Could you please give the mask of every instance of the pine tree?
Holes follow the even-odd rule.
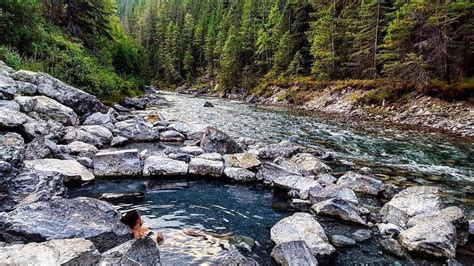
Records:
[[[222,56],[220,62],[220,69],[218,77],[220,86],[224,89],[230,89],[238,87],[240,78],[241,66],[240,62],[241,48],[242,44],[236,28],[232,27],[229,32],[229,35],[225,43],[224,47],[222,51]]]
[[[304,60],[302,54],[301,55],[300,51],[297,51],[294,56],[292,61],[291,62],[288,67],[287,74],[289,76],[293,77],[298,76],[304,73]]]

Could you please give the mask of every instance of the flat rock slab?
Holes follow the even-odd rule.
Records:
[[[101,257],[99,252],[91,241],[81,238],[74,239],[53,240],[41,243],[18,244],[2,247],[0,247],[0,264],[5,265],[37,265],[41,266],[62,265],[94,265],[98,263]]]
[[[142,168],[139,156],[138,149],[128,149],[130,150],[108,151],[103,151],[96,154],[93,158],[94,171],[94,175],[98,177],[109,177],[132,176],[139,176],[142,172]]]
[[[335,252],[335,248],[329,243],[329,240],[322,227],[310,213],[296,213],[291,216],[283,219],[276,224],[271,229],[271,239],[277,245],[288,242],[297,241],[304,241],[310,249],[313,255],[318,256],[328,256]]]
[[[80,236],[93,242],[100,252],[105,251],[130,239],[130,231],[128,227],[120,222],[121,215],[113,206],[106,202],[91,198],[80,197],[72,199],[55,199],[45,202],[37,202],[27,205],[23,205],[8,213],[4,213],[0,214],[0,236],[8,243],[20,243],[41,242],[56,239],[64,239],[75,238]]]
[[[48,159],[39,159],[37,160],[28,160],[24,162],[26,168],[35,169],[35,170],[44,171],[57,172],[65,176],[65,179],[71,179],[75,180],[79,177],[82,182],[85,182],[94,180],[94,175],[84,166],[75,160],[70,160]]]
[[[145,160],[143,172],[143,176],[173,176],[186,175],[188,172],[188,164],[185,162],[168,158],[161,156],[150,156]]]
[[[318,262],[314,255],[311,252],[311,251],[304,241],[294,241],[290,242],[286,242],[278,245],[274,247],[271,253],[272,257],[278,265],[286,266],[299,265],[315,266],[318,265]]]
[[[240,182],[252,182],[257,180],[256,177],[255,173],[252,172],[244,168],[230,167],[226,167],[224,170],[224,175],[229,178],[235,181]]]
[[[222,176],[224,168],[224,163],[220,161],[209,160],[200,158],[192,158],[189,164],[189,173],[194,175],[207,176],[212,176],[217,177]]]
[[[236,167],[248,169],[254,168],[260,165],[261,163],[259,159],[258,161],[257,155],[247,152],[246,153],[228,154],[223,156],[225,163],[226,167]]]

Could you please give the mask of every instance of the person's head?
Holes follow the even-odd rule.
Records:
[[[136,226],[140,226],[142,225],[142,221],[140,216],[137,210],[132,210],[128,212],[121,218],[121,222],[128,226],[132,229],[136,227]]]

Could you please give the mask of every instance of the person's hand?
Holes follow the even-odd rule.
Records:
[[[162,233],[161,232],[157,232],[157,235],[156,240],[159,245],[161,245],[164,241],[164,237]]]

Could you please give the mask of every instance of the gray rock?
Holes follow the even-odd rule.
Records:
[[[311,214],[305,213],[297,213],[281,220],[271,228],[271,240],[277,245],[284,243],[296,241],[304,241],[310,249],[312,254],[316,256],[328,256],[335,252],[334,247],[329,242],[329,240],[322,227]]]
[[[327,173],[331,172],[331,168],[312,155],[307,153],[299,153],[287,160],[279,160],[278,164],[286,168],[292,169],[293,171],[297,171],[306,176],[317,175],[321,173]]]
[[[25,150],[25,146],[23,138],[19,134],[10,132],[4,135],[0,134],[0,160],[9,163],[12,167],[18,168],[22,166],[23,164]],[[1,109],[0,111],[0,117],[1,115]]]
[[[25,161],[25,167],[30,169],[39,170],[37,171],[55,172],[59,173],[63,175],[65,179],[65,183],[75,182],[78,180],[85,182],[91,181],[94,179],[94,175],[86,168],[75,160],[44,159],[39,159],[37,160],[29,160]]]
[[[79,163],[88,168],[93,168],[93,163],[92,159],[85,157],[78,157],[77,160]]]
[[[367,240],[371,238],[372,236],[372,231],[367,229],[358,229],[358,230],[353,233],[352,232],[352,237],[358,242],[362,242]]]
[[[380,193],[379,193],[383,198],[387,199],[391,199],[397,194],[402,191],[402,189],[396,185],[384,183],[380,188]]]
[[[402,230],[403,229],[398,226],[390,223],[380,223],[376,225],[379,231],[379,234],[383,237],[394,237],[399,235]]]
[[[184,135],[176,131],[172,130],[166,130],[168,131],[161,132],[160,135],[160,141],[167,142],[183,142],[186,138]]]
[[[210,102],[206,101],[204,104],[204,107],[214,107],[214,105]]]
[[[9,100],[13,99],[17,91],[16,82],[11,78],[7,76],[0,75],[0,99]]]
[[[56,239],[67,239],[81,236],[93,242],[101,253],[130,239],[130,231],[128,227],[120,222],[120,216],[119,212],[106,202],[90,198],[79,197],[72,199],[55,199],[45,202],[37,202],[27,205],[23,205],[8,213],[0,214],[0,234],[7,243],[20,243],[41,242]],[[59,225],[61,230],[57,230]]]
[[[371,168],[367,167],[362,167],[359,171],[360,174],[365,175],[373,175],[373,170]]]
[[[19,128],[28,121],[32,120],[31,118],[24,114],[20,112],[12,110],[9,109],[4,107],[0,107],[0,128]]]
[[[468,231],[470,235],[474,235],[474,220],[469,220],[468,223]]]
[[[100,265],[124,265],[119,262],[128,261],[132,261],[134,266],[136,262],[138,266],[139,265],[161,265],[160,261],[160,253],[157,245],[155,241],[149,237],[145,237],[143,238],[129,241],[122,244],[102,254],[102,259]],[[130,265],[129,263],[125,263],[125,265]]]
[[[101,257],[99,252],[91,241],[80,238],[71,239],[51,240],[46,242],[40,243],[19,244],[2,247],[0,247],[0,260],[3,265],[38,265],[42,266],[59,265],[94,265],[98,263]]]
[[[318,214],[318,215],[330,217],[357,224],[366,225],[366,223],[361,217],[355,207],[349,203],[341,199],[332,198],[328,200],[317,203],[310,208]]]
[[[193,157],[194,156],[184,153],[171,153],[166,156],[171,159],[181,161],[187,163],[189,163]]]
[[[113,147],[122,146],[126,144],[127,142],[128,144],[128,139],[124,137],[118,136],[119,137],[114,137],[111,141],[110,145]]]
[[[409,218],[421,214],[439,210],[441,209],[442,203],[438,194],[438,187],[418,186],[408,188],[399,193],[383,206],[379,213],[382,217],[382,221],[386,223],[391,223],[404,228]]]
[[[193,146],[185,146],[180,148],[179,151],[179,152],[189,154],[195,156],[197,156],[203,154],[204,152],[202,148],[197,146],[191,145]]]
[[[94,146],[93,145],[78,141],[75,141],[71,143],[67,145],[67,146],[69,153],[76,156],[92,158],[90,157],[94,156],[97,152],[98,154],[98,149]]]
[[[36,137],[36,138],[26,145],[25,154],[25,159],[28,160],[42,159],[45,158],[51,154],[51,152],[48,146],[46,145],[45,140],[43,137]]]
[[[144,120],[136,118],[137,119],[131,119],[119,122],[115,124],[116,130],[117,135],[128,138],[129,140],[138,141],[149,141],[158,140],[160,137],[160,132],[152,127],[151,125]]]
[[[100,112],[93,113],[84,120],[83,125],[101,125],[111,130],[116,127],[113,125],[117,122],[117,118],[116,120],[114,113],[116,112],[112,109],[108,109],[110,110],[105,114]]]
[[[400,244],[410,252],[413,252],[418,254],[422,254],[426,256],[433,256],[442,259],[455,258],[457,245],[456,238],[456,229],[452,224],[441,221],[437,221],[429,223],[422,222],[400,233],[399,238]]]
[[[384,252],[390,255],[404,259],[408,259],[409,255],[398,242],[394,239],[390,238],[385,238],[387,239],[382,239],[380,242],[381,247]]]
[[[37,86],[34,84],[28,82],[18,81],[16,82],[17,88],[17,94],[26,95],[35,95],[37,92]]]
[[[93,157],[94,171],[94,175],[100,177],[135,176],[139,176],[142,172],[142,168],[137,149],[129,149],[131,150],[107,151],[103,151],[98,153]]]
[[[15,111],[20,111],[20,106],[16,101],[8,100],[0,100],[0,107],[6,108]]]
[[[226,167],[236,167],[240,168],[251,169],[260,166],[261,164],[260,160],[258,160],[257,155],[247,152],[244,153],[230,154],[228,154],[224,155],[223,158],[225,162]]]
[[[274,180],[273,183],[276,187],[278,187],[292,191],[296,196],[302,199],[307,199],[309,194],[310,189],[318,190],[322,189],[319,183],[315,180],[309,177],[303,176],[281,176]]]
[[[332,235],[331,238],[331,242],[334,246],[339,247],[355,246],[356,245],[356,241],[355,240],[345,236],[341,235]]]
[[[39,114],[40,117],[47,120],[50,119],[57,121],[65,125],[79,125],[79,118],[75,112],[70,108],[54,100],[44,96],[35,96],[36,102],[33,108],[33,111]]]
[[[256,177],[255,173],[243,168],[231,167],[226,167],[224,170],[224,175],[229,178],[235,181],[242,182],[252,182],[257,180]]]
[[[32,112],[35,106],[36,106],[37,100],[35,97],[23,96],[16,96],[14,100],[20,107],[20,111],[25,112],[23,113],[28,113]]]
[[[160,156],[150,156],[145,160],[143,172],[143,176],[173,176],[186,175],[188,172],[188,164],[182,161],[172,159]]]
[[[229,154],[238,153],[242,151],[241,147],[239,146],[237,142],[225,133],[213,127],[207,127],[201,141],[201,148],[203,148],[205,152],[216,152],[222,154]]]
[[[438,211],[417,215],[409,219],[406,225],[407,229],[408,228],[412,227],[419,223],[423,223],[424,222],[429,223],[433,221],[442,221],[447,223],[451,223],[456,226],[461,226],[467,223],[467,219],[463,212],[460,208],[455,206],[451,206]]]
[[[302,147],[294,145],[289,142],[285,141],[282,142],[278,144],[271,144],[263,147],[258,150],[260,159],[270,159],[272,160],[280,157],[285,158],[289,158],[295,154],[296,154],[302,151]]]
[[[281,177],[289,176],[300,175],[300,173],[285,168],[276,164],[268,162],[263,162],[257,173],[257,176],[258,180],[263,180],[267,182],[272,182],[278,178]]]
[[[309,198],[313,203],[317,203],[323,201],[334,198],[337,199],[341,199],[354,204],[358,204],[359,200],[353,190],[345,186],[335,184],[331,184],[321,189],[316,187],[309,190]]]
[[[63,196],[65,195],[66,190],[63,183],[63,177],[61,174],[53,172],[48,172],[26,169],[17,175],[12,177],[8,183],[8,193],[12,200],[16,204],[26,204],[40,200],[44,201]]]
[[[197,156],[199,158],[208,160],[221,161],[223,160],[223,156],[221,154],[217,153],[204,153],[204,154]]]
[[[271,253],[272,257],[278,265],[286,266],[299,265],[303,265],[314,266],[318,265],[318,262],[314,255],[311,252],[311,251],[304,241],[294,241],[282,243],[274,247]]]
[[[86,126],[81,126],[80,129],[84,131],[89,133],[99,139],[99,140],[103,145],[108,144],[110,143],[113,137],[113,135],[111,131],[106,127],[101,125],[84,125]]]
[[[354,191],[370,195],[378,195],[382,186],[383,182],[377,179],[367,176],[350,171],[337,179],[337,184],[346,186],[353,189]]]
[[[12,74],[12,78],[18,81],[22,81],[32,83],[37,85],[38,93],[53,99],[73,109],[77,114],[82,115],[89,113],[104,112],[106,108],[96,97],[73,87],[66,84],[58,80],[47,74],[41,73],[28,72],[23,70],[21,70]]]
[[[189,164],[189,173],[194,175],[209,176],[219,177],[222,176],[224,168],[224,163],[220,161],[206,160],[207,159],[197,158],[192,158]]]
[[[79,141],[93,145],[99,148],[103,146],[103,144],[99,138],[95,136],[90,133],[78,128],[72,127],[67,127],[64,136],[62,137],[62,141],[66,143],[71,143],[77,141]]]
[[[324,187],[335,183],[337,180],[333,175],[326,173],[321,173],[316,176],[316,180]]]
[[[0,61],[0,75],[9,76],[14,72],[13,68],[12,68],[7,65],[1,60]]]

